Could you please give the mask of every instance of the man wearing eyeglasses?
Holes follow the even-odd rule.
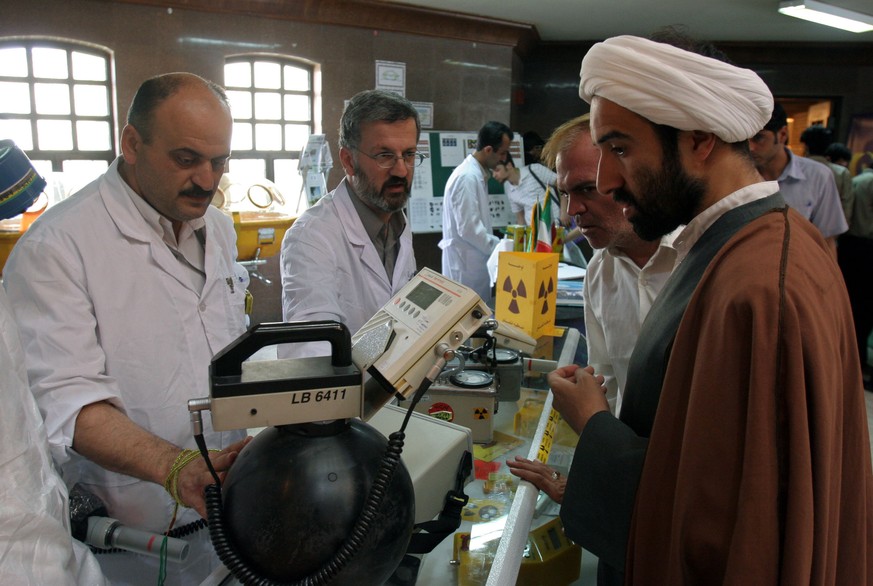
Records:
[[[355,95],[349,102],[341,118],[339,134],[340,158],[346,175],[340,185],[297,219],[283,239],[280,260],[281,264],[283,317],[286,321],[335,320],[344,323],[353,334],[395,294],[416,272],[410,227],[403,211],[409,198],[415,168],[426,158],[416,150],[421,126],[418,113],[409,101],[395,94],[376,90],[368,90]],[[331,354],[327,342],[280,346],[279,357],[299,357]]]
[[[442,229],[443,237],[438,246],[442,249],[442,274],[474,290],[487,303],[491,303],[491,282],[486,262],[500,239],[494,235],[490,215],[487,183],[493,169],[506,160],[513,135],[512,130],[503,123],[492,121],[487,123],[479,130],[476,151],[468,156],[452,173],[445,187],[442,217]]]

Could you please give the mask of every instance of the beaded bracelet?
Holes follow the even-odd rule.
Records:
[[[165,489],[175,502],[173,513],[167,530],[167,534],[171,531],[176,521],[178,510],[180,505],[186,507],[178,493],[178,478],[179,474],[184,467],[195,459],[200,456],[199,450],[183,449],[175,460],[168,475],[165,480],[163,485]],[[209,452],[219,452],[220,450],[213,449]]]
[[[181,470],[200,455],[198,450],[183,449],[175,460],[168,475],[165,480],[163,485],[166,490],[178,505],[186,506],[178,494],[178,476]]]

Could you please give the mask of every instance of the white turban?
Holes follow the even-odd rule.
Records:
[[[755,72],[665,44],[633,36],[618,36],[594,45],[582,60],[579,96],[589,104],[594,96],[603,97],[655,123],[689,131],[696,130],[710,132],[729,143],[747,140],[763,129],[771,117],[774,104],[772,95],[766,84]]]

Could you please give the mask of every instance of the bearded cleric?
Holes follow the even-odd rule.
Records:
[[[655,239],[685,223],[674,244],[678,252],[675,272],[653,304],[630,361],[620,417],[610,415],[596,378],[581,368],[550,375],[556,405],[580,436],[565,491],[561,514],[568,536],[599,557],[599,584],[870,584],[873,529],[873,476],[862,383],[848,299],[840,273],[816,228],[786,205],[775,182],[762,181],[749,154],[748,141],[770,118],[774,101],[765,83],[754,72],[727,64],[714,49],[677,37],[663,43],[624,35],[594,45],[582,62],[580,96],[591,105],[591,136],[600,151],[597,186],[625,206],[624,212],[641,237]]]

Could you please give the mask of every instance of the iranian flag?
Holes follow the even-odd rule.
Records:
[[[548,186],[541,206],[539,203],[534,207],[540,208],[538,214],[533,214],[537,217],[535,247],[535,252],[553,252],[552,244],[554,237],[552,232],[553,226],[551,215],[550,192]]]

